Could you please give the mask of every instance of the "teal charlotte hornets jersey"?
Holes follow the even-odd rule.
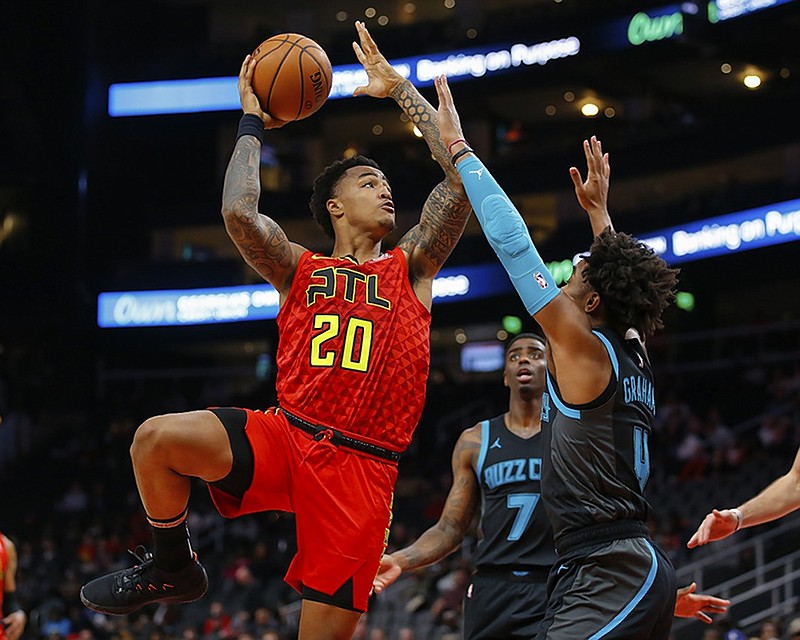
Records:
[[[541,501],[542,447],[542,433],[525,440],[507,429],[502,415],[482,423],[482,443],[476,469],[481,492],[481,538],[477,547],[475,562],[476,568],[504,569],[523,572],[528,569],[548,569],[555,561],[555,556],[552,530]]]
[[[545,440],[542,485],[546,508],[555,533],[556,547],[564,535],[593,525],[621,520],[647,521],[651,508],[642,494],[649,475],[649,441],[655,412],[655,397],[652,371],[647,356],[638,340],[625,340],[608,328],[601,327],[594,330],[608,351],[613,370],[609,385],[597,400],[583,405],[570,405],[563,400],[556,382],[548,371],[547,386],[542,407],[542,432]]]

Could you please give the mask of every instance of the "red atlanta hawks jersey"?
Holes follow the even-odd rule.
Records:
[[[430,361],[430,314],[411,288],[405,254],[396,248],[361,265],[348,258],[335,258],[307,252],[301,256],[289,293],[282,306],[277,319],[279,330],[277,391],[280,406],[308,421],[340,429],[393,450],[402,451],[408,446],[423,409]]]

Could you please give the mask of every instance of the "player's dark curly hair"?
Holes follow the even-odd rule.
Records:
[[[606,313],[606,320],[613,326],[636,329],[642,337],[646,337],[663,327],[662,314],[674,297],[679,269],[672,268],[648,246],[631,236],[606,229],[593,242],[589,256],[585,258],[587,266],[583,273],[585,280],[600,294]]]
[[[322,228],[328,237],[334,238],[334,233],[329,211],[327,209],[326,203],[331,198],[340,179],[348,169],[357,166],[368,166],[380,170],[379,165],[373,160],[361,155],[357,155],[352,157],[338,160],[327,167],[315,179],[313,183],[313,189],[309,204],[310,209],[315,220]]]

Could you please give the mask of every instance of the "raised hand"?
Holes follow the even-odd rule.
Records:
[[[357,87],[353,92],[353,96],[366,95],[378,98],[384,98],[390,96],[392,92],[404,79],[389,63],[386,58],[382,55],[363,22],[357,21],[355,25],[359,38],[359,43],[353,42],[352,45],[357,58],[367,72],[368,84]]]
[[[575,192],[581,207],[589,213],[593,211],[607,210],[607,203],[610,174],[610,165],[608,153],[603,154],[601,142],[593,135],[589,141],[584,140],[583,145],[587,166],[587,175],[585,183],[582,179],[580,171],[575,167],[570,167],[569,172],[575,188]]]
[[[734,533],[740,525],[739,519],[734,510],[728,509],[722,511],[715,509],[708,514],[690,539],[686,545],[690,548],[694,548],[710,542],[722,539],[729,536]]]
[[[261,106],[252,88],[252,79],[256,64],[256,60],[249,53],[245,58],[240,69],[238,80],[238,89],[243,112],[258,116],[264,124],[264,129],[270,129],[282,127],[286,122],[274,118],[262,110]]]
[[[440,75],[435,78],[435,85],[439,102],[438,111],[438,124],[441,138],[444,144],[449,147],[452,142],[464,138],[459,116],[456,110],[450,89],[445,75]]]
[[[375,593],[381,593],[386,587],[395,582],[402,572],[402,570],[396,560],[390,555],[383,555],[380,564],[378,572],[373,581],[373,589]]]

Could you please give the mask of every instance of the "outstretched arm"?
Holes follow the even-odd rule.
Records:
[[[281,228],[274,220],[258,212],[258,205],[260,194],[260,160],[262,131],[258,130],[256,117],[263,124],[262,128],[275,128],[286,124],[272,118],[262,110],[252,89],[252,77],[256,62],[251,56],[247,56],[240,70],[238,86],[244,114],[242,123],[248,123],[251,129],[240,127],[240,133],[226,171],[223,188],[222,209],[226,230],[246,262],[283,295],[287,293],[300,255],[304,249],[290,242]]]
[[[568,402],[581,403],[595,399],[607,385],[611,369],[611,363],[601,342],[592,332],[588,316],[567,294],[561,293],[532,240],[522,216],[483,163],[464,142],[459,120],[446,79],[441,76],[435,80],[439,99],[439,126],[444,143],[449,145],[476,215],[486,237],[509,276],[525,307],[543,329],[551,347],[550,354],[559,384],[569,390]]]
[[[601,142],[593,135],[589,141],[584,140],[583,145],[587,166],[587,177],[585,183],[582,179],[580,171],[575,167],[570,167],[569,171],[580,206],[585,210],[588,215],[592,228],[593,236],[597,236],[604,230],[610,226],[613,232],[613,225],[608,210],[607,204],[610,174],[610,165],[608,153],[603,154]]]
[[[800,450],[798,450],[792,467],[786,474],[776,480],[760,493],[736,509],[714,510],[707,515],[688,543],[687,547],[692,548],[730,536],[741,528],[750,527],[774,520],[800,508]]]
[[[432,154],[444,171],[449,187],[466,198],[460,176],[450,161],[450,156],[441,138],[438,127],[438,111],[427,101],[410,81],[402,77],[389,63],[383,55],[363,22],[357,21],[355,25],[359,38],[359,43],[353,42],[354,52],[367,73],[369,84],[355,88],[353,96],[366,95],[379,98],[392,97],[421,132]]]
[[[531,238],[523,219],[507,195],[464,139],[459,117],[446,78],[440,75],[435,81],[439,102],[439,127],[442,139],[453,154],[452,160],[461,176],[470,201],[487,239],[503,265],[529,313],[535,315],[558,296],[559,291],[552,276],[544,264]]]
[[[434,188],[423,207],[419,224],[406,233],[398,244],[408,255],[412,278],[414,282],[433,278],[449,256],[462,234],[471,210],[460,176],[450,160],[450,156],[439,132],[437,111],[408,80],[404,79],[388,62],[382,54],[363,23],[355,22],[360,43],[353,43],[353,49],[368,75],[368,84],[355,89],[354,95],[368,95],[379,98],[392,97],[421,132],[433,155],[445,173],[446,179]],[[421,299],[429,307],[428,295],[417,291]]]
[[[479,488],[474,469],[480,447],[481,427],[477,426],[463,432],[455,446],[452,457],[453,482],[442,513],[437,523],[422,534],[417,541],[408,546],[382,558],[378,574],[373,582],[374,590],[379,593],[398,578],[403,571],[411,570],[431,564],[440,560],[456,550],[463,540],[478,510],[479,500]]]

